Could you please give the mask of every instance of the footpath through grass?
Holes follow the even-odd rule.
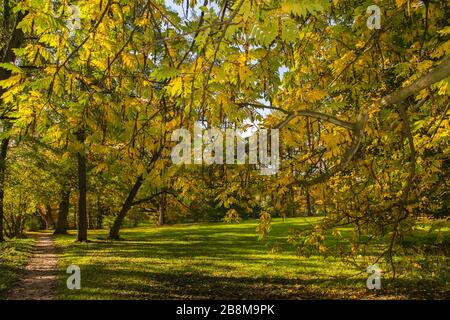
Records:
[[[370,298],[421,298],[426,297],[445,298],[449,291],[446,279],[435,282],[415,277],[400,279],[395,284],[386,279],[382,279],[383,289],[377,292],[366,290],[367,275],[364,269],[343,262],[340,256],[326,255],[298,256],[293,246],[287,243],[288,229],[294,227],[311,227],[318,218],[292,218],[285,222],[275,219],[268,240],[258,240],[255,230],[258,221],[249,221],[238,224],[211,223],[168,226],[160,228],[152,227],[124,229],[121,234],[123,241],[106,241],[107,230],[89,231],[91,243],[75,243],[75,232],[55,238],[55,244],[60,248],[58,297],[62,299],[252,299]],[[66,268],[73,263],[81,268],[81,290],[67,290],[66,285]],[[420,294],[421,286],[426,295]],[[350,229],[342,228],[343,234]],[[412,285],[419,290],[411,290]]]
[[[4,297],[5,294],[19,277],[24,267],[27,263],[32,253],[33,246],[35,242],[34,238],[30,238],[26,239],[12,239],[2,243],[0,243],[0,298]]]

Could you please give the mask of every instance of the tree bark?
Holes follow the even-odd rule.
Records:
[[[56,225],[54,234],[66,234],[68,229],[68,220],[69,208],[70,190],[63,190],[61,194],[61,197],[59,205],[57,224]]]
[[[296,216],[296,212],[295,197],[295,191],[293,187],[291,187],[291,201],[292,213],[292,217],[295,217]]]
[[[9,43],[6,43],[4,47],[5,51],[0,53],[1,58],[0,62],[12,62],[15,60],[16,56],[13,49],[18,48],[23,44],[24,35],[21,29],[17,29],[17,25],[22,21],[26,14],[26,13],[19,12],[15,21]],[[2,139],[1,143],[0,158],[0,242],[4,241],[4,203],[3,205],[4,197],[4,186],[6,166],[6,158],[9,141],[9,137],[7,137]],[[11,10],[9,0],[3,0],[3,23],[2,28],[6,33],[10,29],[11,17]],[[11,75],[10,71],[0,67],[0,80],[8,79]],[[3,123],[4,133],[9,129],[9,123],[5,123],[8,120],[2,119],[4,123]],[[6,90],[0,87],[0,98]]]
[[[159,219],[158,224],[159,226],[163,226],[166,222],[166,195],[167,194],[163,193],[160,195],[159,204]]]
[[[86,155],[82,152],[77,152],[78,168],[78,186],[79,190],[78,209],[78,231],[77,240],[80,242],[87,241],[87,230],[88,226],[87,215],[87,201],[86,197],[87,191],[86,165]],[[85,138],[85,134],[84,130],[80,130],[77,134],[78,141],[84,144]]]
[[[118,240],[119,238],[119,232],[124,219],[126,215],[132,206],[133,201],[143,183],[144,179],[143,175],[140,175],[136,180],[125,201],[110,230],[109,239]]]
[[[99,199],[97,202],[98,204],[98,208],[96,218],[96,229],[101,229],[103,224],[103,218],[105,214],[106,210],[106,209],[102,203],[101,203]]]
[[[346,150],[339,164],[329,169],[328,171],[313,178],[304,180],[296,180],[287,186],[294,185],[308,187],[323,182],[327,180],[338,172],[342,171],[353,158],[359,148],[364,134],[364,130],[370,110],[362,110],[356,122],[352,124],[341,121],[333,117],[314,112],[305,112],[301,111],[297,113],[293,113],[285,110],[284,113],[289,115],[274,127],[280,129],[293,119],[300,115],[307,116],[329,121],[339,126],[348,128],[354,130],[354,137],[350,148]],[[431,85],[444,79],[450,75],[450,57],[445,57],[442,62],[426,74],[422,76],[409,86],[402,88],[389,95],[382,97],[380,103],[382,107],[386,107],[400,103],[410,96]]]
[[[137,194],[145,179],[143,173],[137,177],[137,178],[124,203],[119,213],[114,221],[113,225],[110,229],[109,237],[107,238],[114,240],[119,240],[119,232],[124,219],[126,215],[131,208],[134,204],[133,202]],[[152,157],[150,161],[147,166],[146,171],[149,172],[161,155],[162,149],[159,149]]]
[[[309,190],[310,189],[306,189],[306,213],[308,217],[313,216],[313,210],[312,199]]]
[[[6,162],[6,158],[9,141],[9,138],[4,138],[1,143],[0,156],[0,242],[4,242],[4,231],[3,233],[4,225],[4,204],[3,206],[4,198],[4,184],[5,180]]]
[[[74,229],[78,229],[78,223],[77,225],[78,217],[78,210],[77,203],[75,203],[74,206],[74,216],[73,225]]]
[[[46,204],[45,217],[46,222],[47,226],[47,230],[48,229],[54,228],[55,225],[53,217],[51,205],[50,204]]]
[[[406,87],[402,88],[395,92],[382,98],[381,101],[381,105],[385,107],[400,103],[401,102],[410,96],[431,85],[435,83],[444,79],[450,75],[450,57],[446,57],[440,64],[434,68],[410,85]]]

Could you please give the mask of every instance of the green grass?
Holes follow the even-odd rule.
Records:
[[[358,298],[444,298],[449,295],[447,279],[442,279],[442,274],[424,278],[413,272],[392,282],[388,279],[382,279],[383,289],[377,292],[367,290],[365,269],[345,262],[338,256],[318,254],[307,257],[297,255],[294,247],[287,243],[288,231],[291,227],[306,228],[314,224],[318,218],[292,218],[285,222],[275,219],[268,240],[259,240],[255,231],[257,221],[248,221],[238,224],[213,223],[176,225],[159,228],[152,227],[125,229],[120,232],[123,240],[111,242],[106,240],[107,230],[89,231],[90,243],[75,243],[75,233],[54,238],[60,251],[58,297],[63,299],[265,299]],[[65,271],[71,263],[81,267],[82,290],[68,290],[65,283],[68,276]],[[341,228],[344,238],[351,229]],[[448,263],[448,257],[444,257],[444,264]],[[360,257],[360,262],[364,262],[365,257]]]
[[[7,240],[6,242],[0,243],[0,297],[5,295],[6,291],[10,289],[13,283],[17,280],[30,257],[32,252],[32,248],[35,242],[33,238],[27,239],[17,239]]]

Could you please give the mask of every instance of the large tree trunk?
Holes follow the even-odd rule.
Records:
[[[6,158],[9,141],[9,138],[4,138],[1,143],[0,158],[0,242],[4,241],[3,231],[4,227],[4,204],[3,206],[4,198],[4,184],[5,180],[6,162]]]
[[[70,190],[63,190],[61,194],[61,197],[59,205],[57,224],[56,225],[54,234],[66,234],[68,229],[68,220],[69,208]]]
[[[86,197],[87,193],[86,163],[86,156],[84,152],[77,152],[78,168],[78,186],[79,190],[78,209],[78,233],[77,240],[80,242],[87,241],[87,230],[88,226],[87,215],[87,201]],[[85,134],[84,130],[80,130],[77,134],[78,141],[84,144],[85,138]]]
[[[5,44],[5,51],[0,51],[1,62],[14,62],[16,56],[13,49],[19,48],[22,45],[24,36],[21,29],[17,29],[17,25],[22,21],[26,13],[18,12],[15,21],[15,25],[11,28],[10,24],[13,20],[11,16],[11,10],[9,0],[3,0],[3,23],[2,28],[6,33],[12,29],[12,34],[9,43]],[[4,197],[4,186],[6,166],[6,158],[9,141],[9,137],[7,137],[2,139],[1,143],[0,158],[0,242],[4,241],[3,231],[4,225],[3,226],[4,218],[4,207],[3,203]],[[1,67],[0,68],[0,80],[8,79],[11,75],[10,71]],[[4,132],[7,132],[10,126],[8,122],[7,113],[2,115],[6,118],[1,119],[3,123]],[[6,90],[0,87],[0,98]]]
[[[132,206],[133,201],[136,197],[137,193],[142,185],[144,179],[142,175],[140,175],[136,180],[136,181],[129,193],[127,198],[122,207],[121,210],[114,221],[113,225],[110,230],[109,237],[110,239],[117,240],[119,239],[119,232],[124,219],[126,215]]]

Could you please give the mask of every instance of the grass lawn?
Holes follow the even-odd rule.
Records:
[[[7,240],[6,242],[0,243],[0,298],[4,296],[6,292],[19,277],[24,267],[28,261],[31,255],[33,246],[35,241],[32,237],[27,239],[21,239]]]
[[[367,274],[364,267],[346,263],[339,256],[325,255],[298,256],[293,246],[287,242],[289,228],[296,227],[304,228],[312,226],[317,218],[291,218],[283,222],[275,218],[268,240],[259,240],[255,231],[258,221],[246,221],[240,224],[215,223],[174,225],[160,228],[152,227],[125,229],[120,232],[123,240],[111,242],[106,240],[107,230],[89,230],[90,243],[75,243],[75,231],[68,235],[55,237],[55,242],[60,253],[58,295],[62,299],[240,299],[366,298],[448,298],[449,289],[445,270],[438,274],[423,276],[419,267],[394,281],[382,278],[382,290],[375,292],[366,289]],[[67,290],[66,285],[66,268],[73,263],[81,268],[81,290]],[[341,231],[344,236],[351,230],[342,227]],[[448,256],[444,256],[444,264],[448,264]],[[360,257],[360,262],[364,264],[366,257]],[[401,257],[406,262],[410,257]]]

